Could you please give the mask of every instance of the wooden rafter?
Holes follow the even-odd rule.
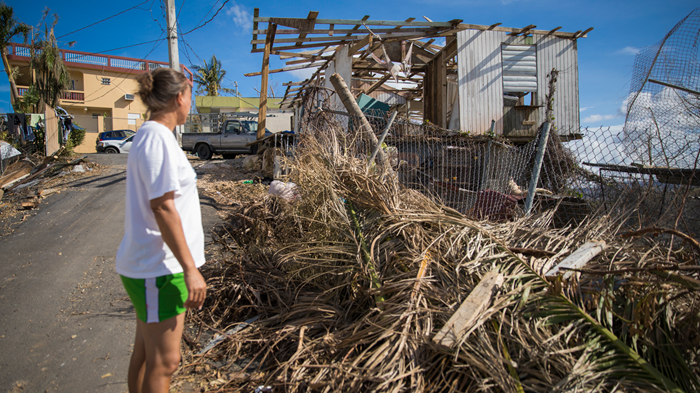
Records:
[[[407,48],[403,45],[398,55],[396,42],[403,41],[413,43],[412,58],[413,62],[410,75],[398,74],[398,80],[416,84],[417,88],[397,90],[406,97],[422,97],[427,64],[439,58],[442,63],[443,70],[456,70],[455,56],[457,52],[456,34],[463,30],[499,31],[512,35],[548,35],[573,40],[585,37],[593,28],[572,32],[560,32],[561,26],[551,30],[537,30],[535,25],[518,28],[503,27],[500,22],[489,25],[466,24],[458,19],[445,22],[434,22],[429,19],[418,21],[414,18],[398,21],[371,20],[368,14],[361,19],[318,19],[318,12],[311,11],[306,18],[283,18],[261,17],[256,9],[253,22],[252,52],[262,52],[261,44],[266,42],[259,39],[259,35],[266,34],[268,29],[259,29],[258,24],[263,23],[280,25],[272,42],[270,54],[278,55],[283,60],[288,60],[283,68],[268,70],[267,74],[309,68],[317,68],[310,78],[302,82],[291,82],[286,85],[283,104],[292,104],[301,101],[305,90],[323,80],[330,62],[334,60],[333,52],[341,45],[347,45],[352,62],[352,78],[362,78],[369,87],[367,94],[382,88],[391,77],[386,67],[367,58],[372,53],[378,56],[383,44],[395,62],[405,57]],[[437,37],[446,37],[445,47],[434,44]],[[252,77],[262,72],[245,74]]]

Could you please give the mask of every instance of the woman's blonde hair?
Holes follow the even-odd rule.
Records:
[[[171,105],[171,101],[180,93],[184,93],[190,85],[189,81],[183,73],[174,70],[170,68],[159,68],[155,70],[141,75],[137,79],[139,85],[138,94],[143,102],[146,106],[150,115],[158,113],[166,109]]]

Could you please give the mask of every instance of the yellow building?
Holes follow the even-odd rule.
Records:
[[[199,114],[221,114],[248,113],[257,114],[259,111],[258,107],[260,99],[259,97],[232,97],[210,96],[195,96],[195,105],[196,109]],[[293,110],[289,109],[285,110],[279,109],[283,98],[268,98],[268,106],[266,120],[266,128],[270,131],[274,133],[293,129],[292,118],[293,120]]]
[[[64,93],[58,105],[74,116],[75,122],[86,129],[88,133],[83,144],[75,150],[82,153],[95,152],[96,133],[104,131],[124,129],[137,130],[144,120],[146,109],[144,105],[135,94],[137,87],[136,77],[148,70],[154,70],[161,67],[167,67],[169,63],[68,50],[61,50],[61,56],[70,74],[70,88]],[[20,97],[26,92],[31,82],[30,67],[30,51],[29,46],[13,43],[8,46],[8,60],[12,67],[19,67],[20,76],[16,81]],[[183,66],[186,75],[192,78],[192,73]]]

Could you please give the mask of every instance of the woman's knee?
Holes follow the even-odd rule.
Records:
[[[163,369],[163,371],[171,375],[178,369],[181,359],[179,352],[175,352],[170,354],[165,355],[161,360],[162,362],[161,366]]]

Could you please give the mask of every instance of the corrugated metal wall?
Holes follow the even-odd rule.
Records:
[[[484,134],[490,129],[492,119],[496,120],[495,129],[496,134],[502,134],[503,100],[502,72],[500,47],[507,35],[503,32],[469,30],[464,30],[457,33],[458,45],[458,72],[460,103],[460,130],[469,131],[473,134]]]
[[[546,108],[545,98],[548,91],[548,81],[547,74],[555,67],[559,73],[554,96],[554,116],[558,134],[563,135],[578,132],[580,127],[579,95],[578,84],[577,42],[570,40],[550,36],[534,35],[533,39],[537,47],[538,65],[538,102],[544,107],[540,108],[539,118],[544,121]]]
[[[495,129],[496,134],[503,134],[503,78],[501,48],[501,44],[520,45],[534,44],[537,48],[537,105],[543,105],[538,109],[540,122],[545,120],[545,99],[547,92],[547,75],[553,67],[560,71],[554,98],[554,110],[555,124],[560,134],[577,133],[580,126],[579,117],[578,72],[576,41],[551,36],[535,35],[533,37],[507,36],[505,32],[465,30],[457,33],[458,45],[458,66],[460,105],[460,129],[475,134],[482,134],[488,131],[492,120],[496,120]]]

